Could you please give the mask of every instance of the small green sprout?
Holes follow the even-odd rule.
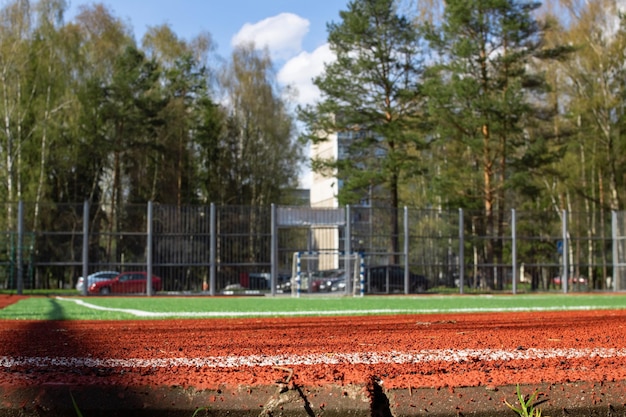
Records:
[[[209,411],[209,407],[203,407],[196,409],[192,416],[193,417],[197,417],[198,413],[204,411],[208,412]]]
[[[505,400],[506,405],[511,409],[517,413],[518,413],[520,417],[541,417],[542,413],[540,409],[535,407],[546,400],[536,402],[539,394],[538,390],[536,390],[528,397],[523,396],[521,393],[519,383],[517,386],[517,395],[520,405],[519,409]]]
[[[75,410],[78,417],[83,417],[83,416],[80,410],[72,393],[70,392],[71,399]]]

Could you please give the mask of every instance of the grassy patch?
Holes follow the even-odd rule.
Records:
[[[105,320],[234,317],[268,317],[401,314],[421,314],[467,312],[541,311],[616,309],[626,309],[626,294],[593,294],[575,295],[553,294],[530,295],[398,296],[336,297],[304,297],[300,298],[282,297],[176,297],[165,296],[145,297],[31,297],[0,310],[0,319],[33,320]]]

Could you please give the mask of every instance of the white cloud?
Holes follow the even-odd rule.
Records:
[[[334,57],[327,44],[321,46],[312,52],[302,51],[302,41],[309,31],[310,21],[292,13],[282,13],[275,16],[264,19],[255,23],[246,23],[232,38],[231,42],[233,46],[246,42],[253,42],[257,48],[267,48],[273,61],[282,65],[277,77],[280,84],[294,86],[298,93],[297,104],[310,104],[319,98],[319,92],[312,82],[313,77],[321,74],[324,69],[324,63],[333,61]]]
[[[232,47],[245,42],[254,42],[255,46],[261,49],[267,47],[273,60],[284,60],[289,58],[301,51],[302,47],[302,39],[309,32],[310,21],[297,15],[290,13],[280,13],[282,14],[267,18],[256,23],[246,23],[232,39],[231,42]]]
[[[300,105],[314,104],[320,97],[320,93],[317,87],[312,82],[313,78],[321,74],[324,70],[324,64],[333,62],[335,58],[327,43],[310,52],[302,51],[302,41],[309,31],[309,21],[294,14],[288,13],[283,13],[252,24],[245,24],[231,40],[231,45],[235,46],[244,42],[253,42],[257,48],[267,48],[273,61],[284,62],[277,75],[277,81],[284,86],[293,86],[297,92],[296,102]],[[312,181],[312,174],[307,163],[300,174],[300,188],[310,188]]]
[[[328,45],[324,44],[311,53],[304,51],[300,53],[286,62],[277,75],[278,80],[281,84],[294,86],[298,92],[297,103],[304,105],[314,103],[319,97],[320,93],[317,87],[313,84],[312,79],[323,72],[325,63],[333,62],[335,58]]]
[[[301,105],[314,104],[320,97],[320,93],[318,89],[312,82],[313,78],[323,73],[325,63],[332,63],[335,59],[334,55],[331,51],[328,44],[324,44],[316,49],[311,53],[304,51],[300,53],[286,62],[277,75],[280,84],[293,86],[297,91],[296,102]],[[300,187],[306,189],[310,189],[313,180],[310,168],[308,164],[302,168],[300,175]],[[308,147],[306,153],[311,152]]]

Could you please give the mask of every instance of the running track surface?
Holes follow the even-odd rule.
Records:
[[[387,388],[494,387],[516,384],[587,382],[613,382],[626,380],[626,311],[622,310],[590,311],[379,316],[300,318],[147,320],[133,321],[0,321],[0,385],[18,387],[58,384],[134,386],[178,386],[199,389],[215,389],[221,386],[266,386],[275,384],[287,374],[301,386],[311,386],[365,384],[374,378]]]

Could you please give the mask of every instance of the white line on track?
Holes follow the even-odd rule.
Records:
[[[626,358],[626,349],[595,348],[583,349],[531,349],[521,350],[473,349],[455,349],[427,350],[412,352],[367,352],[355,353],[260,355],[238,356],[216,356],[193,358],[114,359],[58,357],[0,357],[0,368],[28,367],[37,368],[65,367],[74,368],[78,367],[99,368],[151,368],[172,367],[221,368],[314,365],[339,365],[409,364],[439,362],[470,362],[503,360],[507,361],[526,360],[596,358]]]
[[[175,317],[184,318],[238,317],[271,317],[320,316],[352,315],[405,314],[454,313],[508,312],[559,311],[574,311],[610,309],[610,307],[586,306],[562,306],[540,307],[511,307],[477,308],[437,309],[394,309],[332,310],[274,311],[260,311],[254,312],[232,311],[156,312],[142,310],[105,307],[92,304],[80,299],[73,299],[61,297],[56,298],[62,301],[69,301],[90,309],[105,311],[125,313],[136,317],[167,318]]]

